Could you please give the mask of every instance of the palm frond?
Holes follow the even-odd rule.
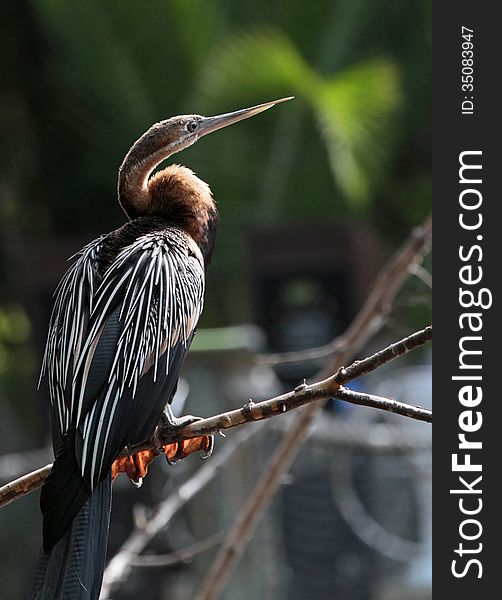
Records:
[[[329,156],[331,167],[337,183],[342,189],[347,197],[356,207],[367,203],[370,198],[372,180],[377,176],[386,155],[386,143],[391,126],[391,119],[395,114],[400,99],[398,74],[395,65],[385,58],[369,59],[355,66],[339,72],[324,82],[316,92],[310,95],[310,101],[316,115]]]
[[[201,75],[200,92],[212,109],[213,104],[221,107],[222,99],[229,106],[292,94],[314,112],[320,131],[328,152],[330,166],[336,182],[353,208],[359,209],[369,201],[373,181],[377,177],[386,155],[385,134],[389,132],[392,118],[399,104],[400,88],[397,68],[392,61],[383,57],[370,59],[327,76],[322,75],[302,57],[292,41],[285,34],[272,30],[234,35],[215,50]]]

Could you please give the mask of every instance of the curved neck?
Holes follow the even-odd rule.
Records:
[[[181,150],[196,140],[187,140],[174,135],[168,120],[154,124],[135,142],[126,155],[119,170],[118,185],[118,200],[128,217],[132,219],[144,215],[148,209],[151,200],[148,188],[149,177],[157,166],[173,154]]]
[[[151,174],[158,165],[170,156],[174,152],[169,148],[163,147],[157,149],[152,148],[151,144],[142,143],[142,137],[132,147],[127,154],[119,170],[118,185],[118,199],[120,204],[127,215],[131,219],[142,216],[147,212],[150,202],[150,197],[148,189],[148,181]]]

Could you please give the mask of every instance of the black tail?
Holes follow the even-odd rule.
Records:
[[[111,473],[98,486],[82,506],[69,528],[47,554],[42,550],[31,598],[33,600],[98,600],[100,592],[106,557],[109,522],[111,506]]]

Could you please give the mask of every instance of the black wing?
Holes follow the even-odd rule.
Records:
[[[40,378],[47,374],[50,396],[53,412],[53,422],[54,450],[57,451],[61,437],[70,427],[72,420],[71,389],[75,365],[80,355],[83,341],[87,336],[89,319],[93,308],[93,298],[100,281],[97,264],[103,238],[98,238],[83,248],[74,264],[70,267],[60,282],[55,292],[55,301],[49,324],[49,329]]]
[[[95,296],[95,301],[89,324],[89,332],[77,363],[72,388],[72,402],[77,430],[80,434],[82,446],[79,458],[82,476],[93,488],[105,474],[116,455],[126,444],[144,441],[145,437],[153,432],[162,411],[175,388],[181,364],[188,349],[203,306],[204,279],[203,260],[197,248],[186,235],[177,230],[166,231],[143,236],[122,251],[107,271]]]
[[[179,370],[191,342],[203,305],[204,279],[203,259],[197,247],[187,235],[176,229],[144,235],[122,250],[103,276],[95,293],[90,296],[88,318],[72,313],[63,317],[60,313],[67,298],[57,298],[56,303],[62,305],[57,312],[59,322],[83,320],[86,326],[83,335],[75,337],[71,332],[80,331],[75,323],[64,328],[58,323],[56,330],[70,336],[61,343],[65,350],[60,357],[55,351],[57,343],[51,343],[44,364],[53,383],[50,387],[57,422],[62,424],[63,443],[50,479],[44,487],[41,507],[45,516],[44,529],[57,538],[65,529],[88,495],[107,474],[113,461],[126,444],[144,441],[153,431],[167,402],[175,391]],[[76,276],[72,281],[74,296],[88,282]],[[66,366],[65,385],[58,385],[60,369]],[[70,306],[74,308],[81,305],[74,301]]]

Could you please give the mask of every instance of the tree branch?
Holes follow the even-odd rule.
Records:
[[[384,349],[363,360],[356,361],[348,367],[341,367],[335,376],[335,379],[338,383],[343,384],[358,377],[362,376],[403,354],[407,353],[411,350],[432,340],[432,326],[428,326],[423,329],[418,331],[403,339],[388,346]]]
[[[18,499],[42,486],[43,482],[50,472],[52,467],[52,463],[43,467],[6,484],[0,488],[0,507],[4,506],[13,501]]]
[[[390,398],[352,391],[341,386],[334,398],[358,405],[363,406],[371,407],[390,412],[418,420],[431,423],[432,421],[432,411],[428,409],[400,402]]]
[[[338,369],[337,373],[320,382],[309,385],[305,384],[288,393],[257,403],[250,401],[241,408],[194,422],[174,432],[167,427],[161,435],[162,443],[166,445],[213,434],[248,422],[257,421],[273,417],[317,400],[327,400],[332,398],[393,412],[412,418],[428,422],[432,422],[432,414],[429,410],[398,402],[391,399],[358,393],[346,389],[341,385],[370,372],[432,339],[432,327],[430,326],[395,343],[363,360],[354,362],[350,367]],[[0,507],[6,505],[15,500],[40,487],[53,466],[49,464],[0,488]],[[129,447],[126,454],[132,454],[145,450],[153,450],[156,446],[150,441],[139,445]]]

